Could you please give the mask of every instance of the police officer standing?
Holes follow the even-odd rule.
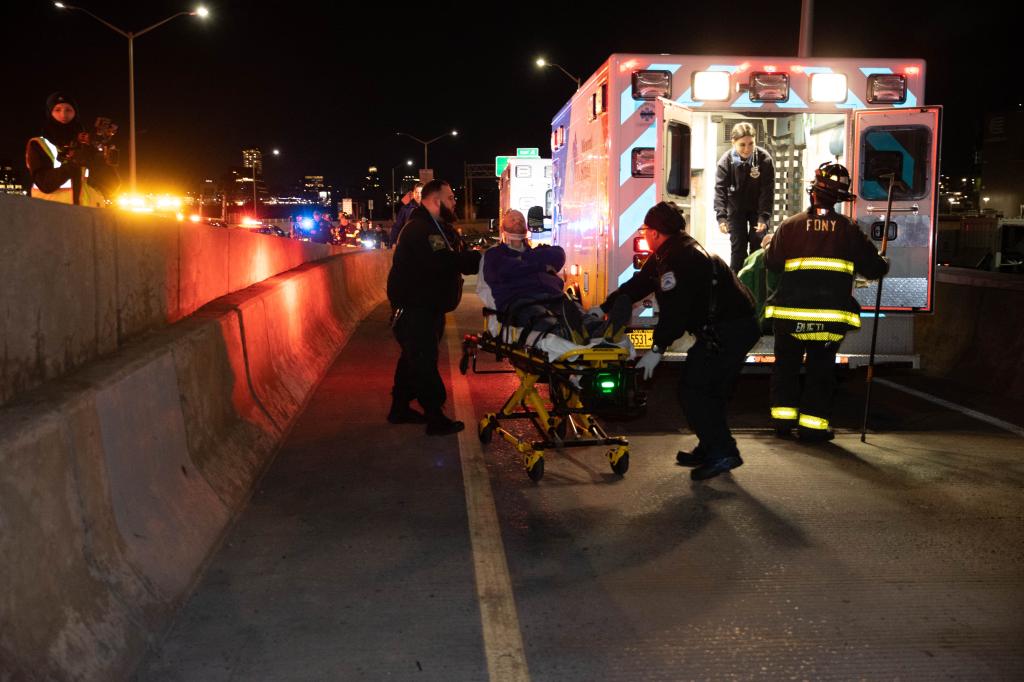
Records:
[[[641,229],[653,251],[640,271],[607,298],[600,308],[606,312],[612,311],[617,298],[626,296],[633,304],[654,292],[659,308],[659,318],[653,333],[653,346],[636,365],[649,380],[667,347],[686,331],[698,338],[688,353],[679,392],[689,425],[698,438],[698,446],[691,452],[678,452],[677,463],[695,467],[691,473],[693,480],[707,479],[742,465],[742,459],[727,424],[727,405],[748,352],[760,336],[751,295],[723,260],[710,254],[694,239],[684,232],[685,220],[674,203],[661,202],[648,211]]]
[[[455,309],[461,300],[463,275],[476,274],[479,268],[480,252],[464,249],[460,237],[452,226],[455,221],[455,199],[451,186],[446,182],[434,179],[423,187],[421,205],[414,210],[399,236],[387,285],[387,292],[392,308],[392,327],[402,351],[395,372],[391,407],[388,417],[390,424],[425,423],[427,435],[445,435],[462,431],[464,424],[446,417],[442,410],[447,392],[438,370],[438,346],[444,331],[446,313]],[[421,413],[408,405],[415,398],[425,410]]]
[[[778,288],[767,301],[765,315],[774,319],[775,361],[771,385],[771,414],[779,437],[788,437],[797,426],[800,439],[806,441],[827,441],[835,437],[829,422],[835,384],[835,360],[837,351],[847,331],[860,327],[860,306],[852,295],[854,274],[858,273],[869,279],[878,279],[888,271],[888,263],[878,253],[870,239],[849,219],[835,211],[835,203],[854,200],[849,172],[841,164],[825,163],[817,169],[810,190],[811,208],[784,221],[766,247],[766,266],[781,275]],[[799,382],[800,369],[805,352],[807,357],[806,378],[802,393]]]

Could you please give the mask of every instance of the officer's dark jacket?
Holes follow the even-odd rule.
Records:
[[[668,238],[647,260],[641,270],[609,296],[601,308],[609,312],[617,296],[627,296],[634,303],[654,292],[659,308],[659,319],[653,334],[653,342],[663,350],[685,332],[697,334],[707,322],[711,294],[713,262],[717,276],[715,323],[754,316],[754,304],[750,293],[721,258],[710,255],[689,234],[681,233]]]
[[[852,328],[860,328],[860,306],[852,295],[854,274],[858,273],[869,279],[877,279],[887,273],[888,265],[867,236],[845,216],[826,209],[811,209],[784,220],[766,249],[766,262],[768,269],[781,274],[778,288],[768,301],[765,312],[766,317],[814,322],[836,323]]]
[[[387,284],[387,295],[394,308],[420,307],[442,312],[454,310],[460,302],[463,282],[461,274],[474,274],[479,270],[480,253],[464,248],[459,236],[453,228],[440,220],[435,221],[425,207],[418,207],[413,212],[400,234]]]
[[[773,208],[775,172],[773,158],[763,149],[756,146],[750,160],[737,163],[733,163],[733,151],[729,150],[720,159],[717,166],[714,204],[717,220],[724,223],[729,216],[738,211],[757,212],[759,220],[769,226]],[[759,173],[756,179],[749,177],[755,158]]]

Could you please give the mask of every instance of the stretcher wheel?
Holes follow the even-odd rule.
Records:
[[[539,457],[533,466],[527,469],[527,473],[530,479],[536,482],[542,480],[544,473],[544,457]]]
[[[481,442],[486,445],[492,441],[494,432],[496,428],[496,424],[492,421],[488,421],[486,424],[481,426],[478,431],[478,435]]]
[[[629,468],[629,453],[627,448],[616,461],[614,458],[617,453],[617,449],[609,452],[608,454],[612,469],[615,474],[621,476],[625,475]]]

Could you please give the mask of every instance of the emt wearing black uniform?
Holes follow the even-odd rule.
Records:
[[[479,270],[480,252],[464,249],[460,237],[452,226],[455,220],[455,198],[449,183],[434,179],[423,187],[421,205],[412,212],[399,237],[387,283],[387,292],[392,308],[393,330],[402,350],[395,372],[392,400],[388,421],[392,423],[426,423],[427,435],[445,435],[461,431],[465,425],[444,415],[442,407],[446,399],[446,389],[437,368],[439,343],[443,335],[446,313],[455,309],[461,300],[463,280],[461,275],[475,274]],[[426,414],[416,411],[408,404],[415,398]]]
[[[636,365],[650,378],[664,351],[686,331],[698,338],[689,351],[679,390],[679,396],[689,424],[700,441],[693,452],[678,452],[678,464],[695,467],[690,476],[695,480],[707,479],[742,465],[742,459],[727,424],[727,405],[747,354],[760,336],[751,295],[721,258],[711,255],[694,239],[684,232],[685,221],[675,204],[661,202],[647,212],[642,230],[653,251],[641,270],[608,297],[601,307],[606,312],[611,311],[617,298],[624,296],[634,303],[654,292],[659,308],[659,318],[653,333],[653,347]]]
[[[750,123],[738,123],[731,131],[732,148],[723,155],[717,165],[714,206],[721,233],[730,235],[731,249],[730,265],[733,272],[739,272],[748,254],[757,251],[768,227],[773,208],[775,171],[772,157],[762,148],[756,146],[756,131]]]

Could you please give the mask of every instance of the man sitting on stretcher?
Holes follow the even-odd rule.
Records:
[[[564,282],[558,274],[565,264],[566,256],[562,247],[542,245],[534,248],[529,245],[526,219],[520,211],[510,210],[503,215],[500,226],[503,243],[486,251],[481,267],[481,278],[492,293],[496,309],[508,325],[524,328],[534,332],[551,333],[564,337],[579,345],[583,345],[593,336],[603,336],[606,326],[601,316],[584,313],[580,305],[566,296],[563,291]]]

